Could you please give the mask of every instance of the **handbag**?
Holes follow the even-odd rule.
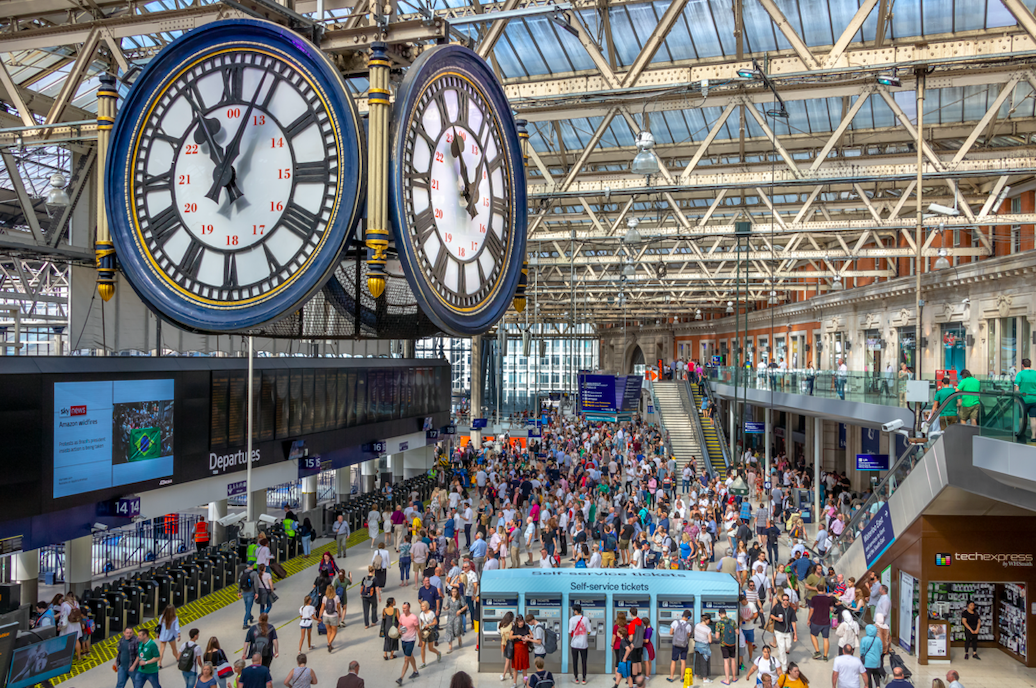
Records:
[[[393,625],[389,627],[388,633],[389,639],[397,639],[400,637],[400,633],[399,628]]]
[[[514,640],[508,640],[505,646],[504,651],[504,657],[507,659],[514,659]]]
[[[220,649],[220,660],[217,664],[216,671],[218,677],[225,679],[233,674],[233,667],[228,661],[224,652]]]
[[[630,676],[631,668],[631,662],[627,661],[622,661],[618,663],[618,672],[622,678],[627,678]]]

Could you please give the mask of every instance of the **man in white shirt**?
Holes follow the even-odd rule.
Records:
[[[948,688],[964,688],[963,684],[961,684],[959,680],[959,676],[958,672],[954,670],[949,670],[946,676],[946,680],[948,683]]]
[[[686,661],[691,637],[695,629],[690,621],[692,614],[690,610],[685,610],[681,618],[673,622],[670,626],[670,637],[673,639],[669,682],[676,681],[675,672],[676,662],[680,660],[680,677],[686,674]]]
[[[840,399],[845,400],[845,391],[848,375],[848,368],[844,360],[839,358],[838,363],[836,382],[836,390]]]
[[[483,567],[483,571],[490,570],[496,570],[500,569],[500,565],[497,553],[492,551],[488,552],[488,558],[486,562]]]
[[[470,503],[466,503],[464,509],[462,521],[463,525],[466,543],[465,547],[470,550],[471,542],[471,528],[474,515]]]
[[[842,654],[836,658],[833,664],[832,683],[834,688],[860,688],[862,678],[867,672],[861,660],[852,654],[854,649],[848,642],[842,649]]]
[[[599,550],[599,544],[595,543],[593,546],[593,552],[587,566],[589,568],[601,568],[602,560],[602,556]]]
[[[582,615],[581,605],[573,604],[573,615],[570,619],[568,629],[570,641],[569,645],[571,649],[574,679],[575,683],[579,683],[579,662],[582,661],[582,682],[586,683],[588,648],[588,636],[590,629],[590,623],[587,618]]]
[[[539,564],[539,568],[544,569],[552,569],[554,568],[549,555],[546,549],[542,548],[540,552],[541,558]]]

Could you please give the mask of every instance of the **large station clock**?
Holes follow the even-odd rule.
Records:
[[[517,129],[504,92],[487,64],[477,54],[461,46],[445,45],[426,50],[411,66],[398,92],[393,112],[394,144],[390,177],[390,210],[394,240],[408,281],[423,310],[443,330],[459,335],[481,333],[502,317],[509,306],[520,276],[525,251],[527,216],[524,169]]]
[[[318,49],[283,27],[256,20],[229,20],[206,25],[177,39],[151,62],[134,85],[118,115],[113,133],[105,190],[109,222],[120,265],[138,294],[156,311],[179,326],[198,331],[235,331],[268,323],[298,309],[326,282],[359,218],[366,176],[364,144],[357,111],[339,74]]]

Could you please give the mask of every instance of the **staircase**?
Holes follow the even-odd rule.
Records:
[[[699,393],[696,385],[689,385],[693,398],[694,407],[699,416],[705,441],[708,459],[715,475],[726,475],[726,466],[720,441],[714,423],[714,418],[708,418],[700,413],[702,397]]]
[[[652,383],[658,406],[656,410],[660,416],[662,426],[668,431],[673,455],[677,463],[678,476],[684,465],[692,461],[692,457],[697,460],[694,466],[699,473],[706,470],[703,456],[692,421],[689,417],[680,392],[681,383],[670,381],[656,381]]]

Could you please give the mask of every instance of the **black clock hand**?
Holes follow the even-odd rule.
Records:
[[[264,72],[232,141],[228,145],[224,153],[222,164],[213,171],[213,185],[205,196],[218,203],[219,190],[222,186],[227,188],[229,200],[231,204],[243,195],[238,190],[236,194],[235,176],[233,165],[239,154],[241,139],[257,100],[269,73]]]
[[[459,160],[463,179],[463,187],[462,194],[464,198],[470,202],[470,198],[469,185],[466,164],[463,155],[463,151],[460,142],[460,138],[455,128],[453,140],[451,143],[451,152],[454,157]]]
[[[477,202],[479,197],[478,190],[479,185],[485,164],[485,150],[480,158],[476,171],[475,178],[471,183],[472,189],[468,193],[468,197],[467,212],[472,219],[477,215]]]
[[[220,127],[218,120],[209,120],[204,117],[200,106],[201,98],[196,92],[197,100],[192,98],[190,89],[197,89],[196,85],[192,84],[189,88],[183,92],[185,98],[194,111],[202,137],[199,140],[199,131],[195,132],[194,138],[200,145],[204,140],[209,146],[209,156],[213,163],[215,171],[220,169],[224,162],[225,156],[224,150],[214,141],[214,131],[218,131]],[[242,195],[232,178],[228,194],[233,200]],[[216,126],[210,130],[209,122],[214,122]],[[218,204],[218,193],[214,199]]]

